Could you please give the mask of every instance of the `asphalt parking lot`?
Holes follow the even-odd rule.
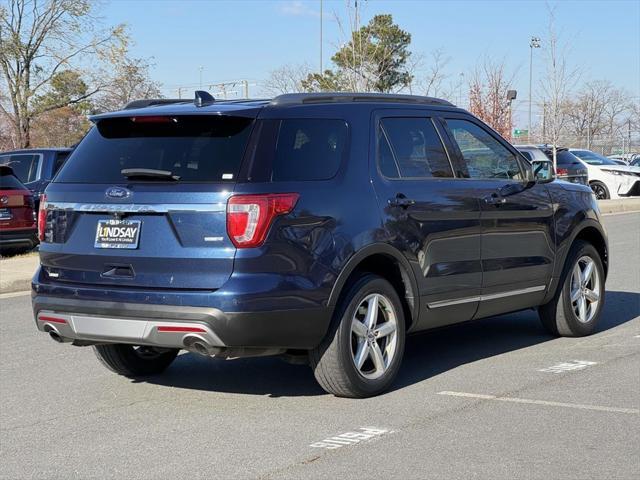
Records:
[[[100,365],[90,349],[59,345],[34,329],[28,294],[0,295],[0,478],[261,478],[504,478],[631,479],[640,476],[640,213],[605,216],[612,256],[603,323],[595,336],[575,339],[553,338],[544,332],[533,310],[479,321],[409,338],[401,376],[390,393],[367,400],[339,399],[326,394],[317,386],[308,367],[287,364],[275,358],[259,358],[234,361],[212,360],[183,353],[164,375],[137,382],[110,373]]]

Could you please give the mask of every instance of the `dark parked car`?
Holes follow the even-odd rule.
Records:
[[[0,152],[0,165],[5,165],[11,167],[18,179],[30,190],[34,193],[37,205],[39,197],[45,190],[49,183],[66,160],[73,149],[67,148],[39,148],[37,149],[27,149],[4,152]]]
[[[41,267],[34,277],[32,302],[37,328],[60,342],[92,346],[105,367],[130,377],[160,373],[172,363],[180,349],[226,358],[277,354],[293,361],[308,360],[322,388],[339,396],[366,397],[388,389],[401,365],[406,335],[432,328],[529,308],[538,308],[544,326],[555,335],[578,336],[594,333],[603,307],[608,259],[607,239],[590,188],[540,176],[513,146],[469,113],[442,100],[414,96],[357,94],[288,94],[269,100],[214,101],[208,94],[196,92],[196,101],[139,101],[126,110],[91,117],[95,126],[76,148],[47,191],[42,206]]]
[[[30,250],[38,243],[37,237],[36,214],[34,196],[17,178],[10,167],[0,165],[0,254],[10,250]]]
[[[556,148],[556,176],[560,179],[579,184],[588,185],[588,171],[576,156],[569,152],[568,148]],[[530,161],[545,159],[553,160],[553,149],[547,145],[540,145],[536,146],[528,145],[517,145],[516,148]]]

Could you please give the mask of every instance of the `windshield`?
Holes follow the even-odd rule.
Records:
[[[571,152],[585,162],[591,165],[595,165],[599,166],[604,165],[618,165],[616,162],[604,156],[588,150],[572,150]]]
[[[159,170],[169,172],[183,182],[227,182],[236,180],[253,120],[245,117],[192,115],[185,116],[129,117],[108,118],[100,120],[75,149],[63,166],[55,180],[56,183],[118,183],[130,181],[122,172],[131,169]],[[136,181],[163,181],[153,177],[141,178]]]

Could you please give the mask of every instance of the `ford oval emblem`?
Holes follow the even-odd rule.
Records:
[[[106,197],[114,199],[126,199],[130,197],[133,193],[129,189],[122,187],[111,187],[106,190],[105,195]]]

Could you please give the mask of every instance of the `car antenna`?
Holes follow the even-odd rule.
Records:
[[[194,103],[196,107],[200,107],[214,103],[216,99],[212,95],[205,91],[200,90],[196,90],[195,93]]]

